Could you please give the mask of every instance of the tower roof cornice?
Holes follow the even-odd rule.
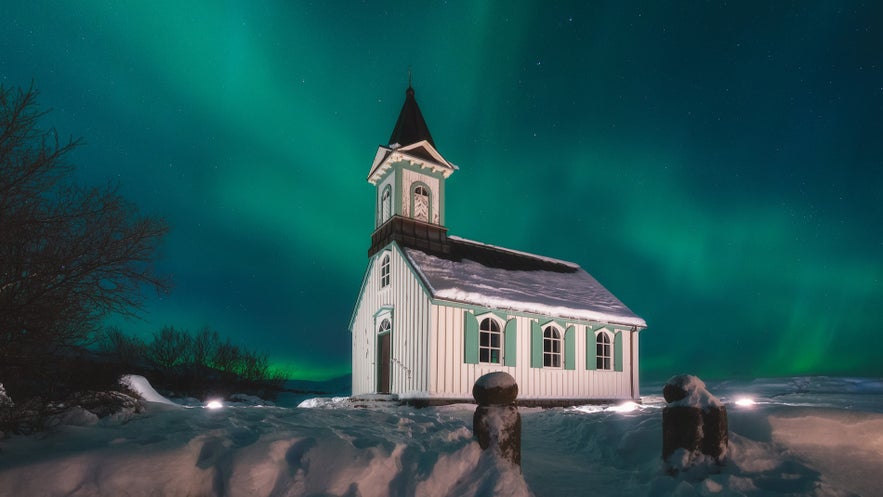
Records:
[[[383,146],[379,147],[367,179],[370,183],[375,184],[395,162],[406,161],[424,168],[429,168],[435,172],[440,173],[446,178],[459,168],[454,164],[448,161],[425,140],[405,147],[391,148]]]

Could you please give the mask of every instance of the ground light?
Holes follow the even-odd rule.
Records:
[[[740,407],[751,407],[755,405],[756,403],[752,398],[743,396],[744,397],[740,397],[735,400],[735,405],[739,406]]]
[[[223,407],[224,407],[222,402],[221,401],[216,399],[213,399],[208,401],[205,405],[206,408],[211,409],[219,409]]]
[[[607,410],[615,412],[626,413],[635,411],[639,406],[637,403],[629,401],[609,408]]]

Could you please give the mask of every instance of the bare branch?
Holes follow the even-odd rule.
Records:
[[[165,292],[169,282],[154,271],[153,260],[159,244],[168,229],[163,220],[140,215],[135,207],[120,196],[116,185],[86,188],[71,183],[72,166],[67,162],[67,155],[82,142],[75,140],[60,141],[54,129],[41,130],[38,123],[46,114],[36,106],[37,91],[32,86],[24,91],[0,87],[0,243],[0,374],[6,382],[39,365],[41,360],[57,352],[89,340],[104,317],[111,313],[136,315],[143,302],[143,290],[149,287]]]

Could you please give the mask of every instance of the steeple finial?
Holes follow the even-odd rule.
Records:
[[[412,68],[409,64],[408,71],[408,87],[411,88],[412,86]]]

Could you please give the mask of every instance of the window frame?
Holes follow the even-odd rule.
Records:
[[[602,371],[613,371],[613,341],[608,332],[602,330],[596,334],[595,345],[595,369]]]
[[[391,218],[392,212],[392,190],[391,185],[386,185],[382,190],[380,200],[380,224],[384,223]]]
[[[389,253],[385,253],[381,259],[380,268],[380,288],[384,289],[389,287],[391,283],[391,258]]]
[[[478,357],[480,364],[492,364],[503,365],[504,341],[504,330],[505,326],[501,324],[499,320],[491,317],[483,317],[479,323]],[[496,345],[494,345],[494,338],[496,338]],[[487,330],[484,325],[487,324]],[[493,353],[496,352],[496,357]]]
[[[556,325],[549,324],[542,328],[543,346],[543,368],[557,368],[559,369],[564,367],[563,359],[564,345],[563,333]]]
[[[411,189],[411,218],[428,223],[429,223],[432,218],[432,191],[429,186],[422,182],[415,182]],[[417,201],[418,197],[425,197],[426,201],[426,215],[425,219],[417,216]],[[424,192],[425,193],[418,193],[418,189]]]

